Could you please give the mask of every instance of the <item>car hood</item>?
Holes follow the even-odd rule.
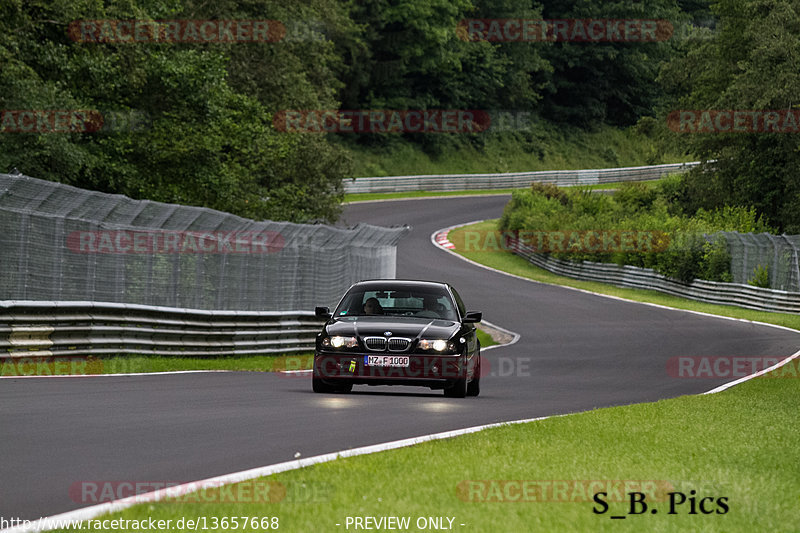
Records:
[[[390,331],[393,337],[444,339],[450,338],[459,330],[460,324],[449,320],[414,317],[361,316],[355,317],[336,318],[326,326],[327,335],[354,336],[362,338],[368,336],[386,336],[385,332]]]

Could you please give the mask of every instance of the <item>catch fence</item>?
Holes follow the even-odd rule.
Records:
[[[798,249],[800,249],[800,235],[781,235],[728,232],[719,232],[725,237],[731,257],[731,272],[734,283],[747,283],[752,280],[756,279],[758,269],[765,269],[770,288],[792,292],[800,292],[800,265],[798,261]]]
[[[121,303],[192,309],[258,311],[298,310],[333,304],[350,284],[361,279],[395,277],[396,245],[409,228],[386,228],[362,224],[352,228],[250,220],[210,209],[141,200],[82,189],[23,176],[0,174],[0,300],[83,301]]]

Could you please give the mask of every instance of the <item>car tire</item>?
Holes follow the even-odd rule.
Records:
[[[467,393],[467,383],[466,378],[462,378],[455,381],[452,386],[444,388],[444,396],[452,398],[462,398],[466,397]]]
[[[467,372],[467,360],[465,355],[459,363],[464,374],[464,378],[458,378],[449,385],[444,388],[444,396],[454,398],[464,398],[467,394],[467,379],[468,381]]]
[[[479,396],[480,390],[481,362],[480,355],[478,358],[478,363],[475,369],[472,381],[468,382],[466,396],[475,397]]]
[[[315,393],[336,393],[334,392],[348,393],[352,391],[353,385],[352,383],[347,383],[339,385],[331,385],[326,383],[321,379],[316,377],[312,377],[312,388]]]
[[[312,388],[315,393],[331,393],[335,391],[334,387],[325,383],[322,379],[316,377],[312,377]]]

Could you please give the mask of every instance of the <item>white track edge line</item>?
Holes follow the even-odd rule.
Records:
[[[462,260],[484,269],[529,282],[544,285],[553,286],[611,299],[676,311],[694,314],[709,317],[729,320],[743,322],[776,328],[800,334],[800,330],[780,325],[746,319],[731,317],[704,312],[671,307],[666,305],[639,301],[617,296],[600,293],[584,289],[540,281],[513,274],[481,264],[465,257],[452,250],[443,247],[438,245],[435,240],[435,236],[443,232],[448,232],[461,227],[485,221],[478,220],[471,222],[465,223],[452,226],[435,231],[431,236],[431,242],[438,248]]]
[[[712,394],[720,392],[739,384],[779,368],[787,364],[791,361],[799,357],[800,357],[800,349],[798,351],[775,364],[770,367],[761,370],[755,373],[724,384],[717,387],[702,394]]]

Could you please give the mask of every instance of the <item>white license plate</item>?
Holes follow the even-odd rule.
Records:
[[[364,362],[365,366],[401,367],[408,367],[410,363],[410,358],[407,356],[385,356],[387,355],[380,356],[371,355],[367,356],[364,356]]]

